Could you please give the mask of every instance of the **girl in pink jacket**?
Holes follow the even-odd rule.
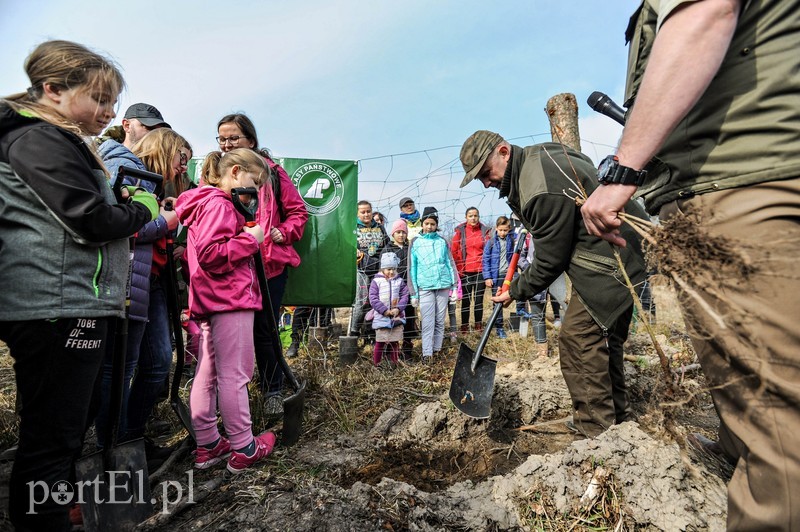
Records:
[[[253,437],[247,387],[254,370],[253,313],[261,308],[262,300],[255,269],[254,256],[264,238],[262,226],[246,227],[244,217],[233,207],[230,192],[233,187],[256,187],[262,182],[267,171],[264,159],[251,150],[236,149],[222,157],[222,152],[212,152],[204,165],[206,185],[186,192],[178,198],[175,208],[181,223],[188,228],[187,252],[190,276],[189,308],[193,319],[197,320],[201,331],[197,367],[190,397],[190,406],[197,445],[194,468],[205,469],[228,457],[227,469],[233,473],[240,473],[272,452],[276,437],[270,432]],[[217,428],[217,401],[227,436],[221,436]]]

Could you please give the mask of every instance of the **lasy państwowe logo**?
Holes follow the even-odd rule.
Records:
[[[333,212],[342,202],[344,195],[344,189],[341,177],[337,171],[326,163],[318,162],[309,162],[301,166],[292,174],[291,179],[301,196],[310,215],[323,216]]]

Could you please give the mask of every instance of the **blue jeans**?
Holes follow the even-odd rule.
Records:
[[[138,364],[140,347],[147,323],[143,321],[129,321],[126,351],[125,368],[125,373],[123,385],[123,396],[121,405],[120,422],[117,437],[124,435],[126,431],[127,415],[127,409],[130,392],[131,379]],[[97,437],[97,446],[101,448],[105,447],[106,434],[109,423],[109,407],[112,377],[112,351],[108,350],[105,355],[102,368],[101,391],[99,408],[95,422]]]
[[[138,366],[130,391],[124,440],[136,438],[143,436],[146,423],[165,385],[172,362],[172,347],[166,296],[161,280],[156,276],[151,276],[150,301],[148,309],[148,321],[146,325],[139,352]]]

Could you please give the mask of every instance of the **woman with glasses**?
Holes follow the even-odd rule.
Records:
[[[295,267],[300,264],[300,257],[291,245],[302,237],[308,216],[303,200],[285,170],[273,161],[267,149],[260,148],[255,126],[245,114],[237,113],[225,116],[219,120],[217,140],[221,150],[226,153],[237,148],[248,148],[258,152],[266,161],[270,169],[269,179],[259,190],[257,220],[267,236],[261,246],[261,253],[267,279],[273,315],[278,316],[282,298],[285,290],[288,275],[287,266]],[[267,314],[263,310],[255,313],[254,328],[255,351],[261,389],[266,399],[266,414],[271,415],[280,415],[283,406],[281,392],[283,381],[283,373],[275,358],[269,330],[276,325],[268,322]]]

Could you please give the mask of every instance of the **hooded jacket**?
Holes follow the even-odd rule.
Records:
[[[103,169],[83,140],[70,132],[33,116],[25,116],[15,111],[5,101],[0,101],[0,287],[0,321],[93,317],[123,317],[129,260],[128,238],[152,218],[150,211],[139,203],[117,204]]]
[[[493,280],[495,290],[504,279],[499,279],[500,269],[500,254],[501,248],[499,236],[495,233],[485,244],[482,261],[482,275],[484,280]],[[512,231],[505,236],[506,248],[506,264],[510,266],[515,246],[515,236]]]
[[[566,271],[580,299],[601,328],[609,329],[617,319],[633,302],[609,243],[588,233],[582,219],[579,207],[566,191],[574,187],[561,171],[571,176],[574,169],[580,182],[589,195],[598,186],[594,164],[584,155],[554,142],[525,147],[513,146],[507,169],[500,187],[500,197],[507,197],[507,203],[533,236],[535,251],[532,263],[510,286],[510,294],[516,301],[527,300],[548,287],[561,273]],[[627,248],[618,248],[627,272],[634,286],[645,279],[645,267],[640,237],[626,224],[622,224],[621,233],[628,243]],[[625,207],[626,212],[646,219],[646,215],[637,202],[631,200]]]
[[[301,263],[301,259],[293,244],[301,239],[309,216],[302,198],[286,172],[282,167],[269,158],[265,157],[274,179],[278,180],[278,186],[274,187],[278,194],[272,194],[273,187],[263,186],[259,187],[258,208],[256,219],[263,229],[266,236],[261,245],[261,253],[266,276],[270,279],[280,274],[287,266],[296,267]],[[271,228],[276,228],[282,233],[284,240],[280,243],[273,242],[269,235]]]
[[[166,236],[168,229],[166,220],[162,215],[155,220],[148,223],[138,231],[133,243],[134,252],[131,270],[131,302],[129,310],[129,318],[136,321],[147,321],[150,293],[150,279],[153,251],[153,242]],[[141,160],[126,147],[113,139],[109,139],[99,146],[98,152],[111,176],[110,185],[114,185],[120,168],[125,167],[147,170]],[[151,192],[155,191],[156,184],[143,180],[135,182],[126,177],[125,184],[140,186]]]
[[[451,289],[456,288],[457,274],[454,262],[445,239],[436,232],[419,234],[410,245],[409,259],[408,283],[410,288],[411,296],[418,298],[420,290],[428,290]]]
[[[189,308],[193,317],[204,318],[216,313],[240,310],[258,310],[262,308],[260,291],[255,269],[254,255],[259,249],[257,238],[242,230],[245,223],[244,217],[237,212],[229,196],[218,188],[207,185],[182,193],[176,201],[175,209],[181,223],[188,228],[186,257],[189,267],[190,279]]]

